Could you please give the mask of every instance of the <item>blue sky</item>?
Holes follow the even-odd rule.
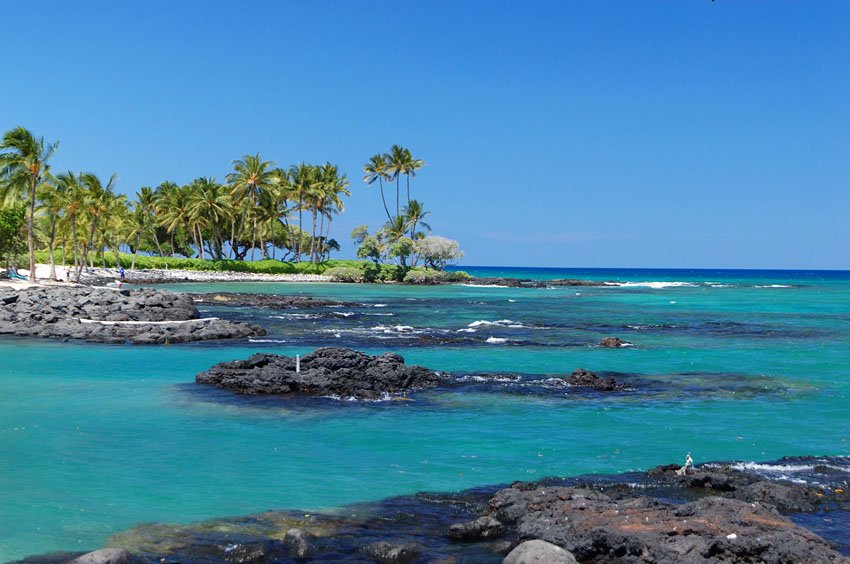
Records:
[[[182,183],[206,174],[223,179],[233,159],[255,151],[283,166],[299,161],[336,162],[349,175],[353,195],[331,234],[344,243],[344,256],[354,254],[347,234],[357,224],[379,225],[382,212],[378,192],[363,185],[361,167],[369,156],[399,142],[428,163],[413,183],[414,196],[426,202],[434,232],[460,240],[470,265],[786,268],[850,268],[850,2],[842,1],[727,0],[607,1],[400,1],[220,2],[182,0],[178,2],[39,2],[37,14],[28,2],[4,3],[0,42],[8,64],[0,77],[0,130],[20,124],[61,143],[54,167],[119,175],[119,190],[129,193],[167,179]]]

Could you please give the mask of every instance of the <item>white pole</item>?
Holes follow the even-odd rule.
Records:
[[[296,373],[300,373],[300,355],[296,355]]]

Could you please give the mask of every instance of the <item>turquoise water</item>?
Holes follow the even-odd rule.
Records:
[[[105,346],[5,338],[0,345],[0,561],[56,550],[97,549],[113,534],[143,521],[182,522],[281,508],[321,509],[423,490],[457,490],[481,484],[564,475],[637,470],[682,459],[689,450],[697,461],[729,459],[766,460],[788,455],[850,455],[850,273],[679,271],[468,270],[477,274],[541,278],[590,277],[642,285],[583,288],[532,289],[281,284],[173,285],[177,291],[246,291],[311,294],[357,303],[323,312],[207,308],[208,313],[264,323],[270,332],[262,341],[155,347]],[[372,351],[394,350],[413,363],[454,372],[514,372],[530,375],[564,374],[578,367],[615,373],[654,391],[601,396],[570,391],[535,396],[507,386],[502,394],[466,389],[420,395],[415,402],[348,403],[245,399],[192,385],[194,375],[212,364],[262,351],[295,354],[332,344]],[[611,350],[591,346],[609,334],[634,342],[634,348]]]

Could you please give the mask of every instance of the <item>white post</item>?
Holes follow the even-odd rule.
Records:
[[[300,373],[300,355],[296,355],[296,373]]]

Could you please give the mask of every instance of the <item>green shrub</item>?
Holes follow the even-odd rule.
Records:
[[[324,275],[329,276],[334,282],[355,283],[359,283],[364,281],[364,274],[362,270],[354,267],[340,266],[327,269],[324,273]]]
[[[425,269],[420,269],[416,268],[407,272],[403,280],[404,283],[418,285],[430,285],[465,281],[469,279],[469,275],[464,272],[449,272],[437,270]]]

